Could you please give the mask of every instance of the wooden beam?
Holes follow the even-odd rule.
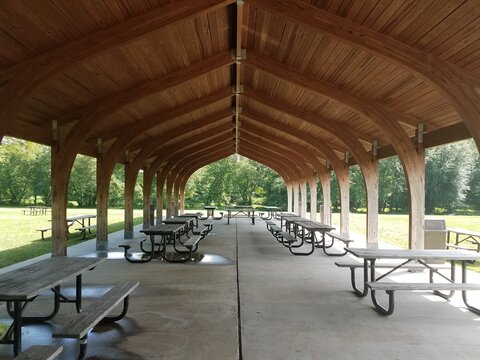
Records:
[[[191,1],[185,0],[175,2],[159,7],[114,26],[109,27],[88,35],[28,60],[20,65],[15,65],[15,74],[0,90],[0,103],[4,105],[0,110],[0,136],[3,132],[7,123],[15,120],[15,114],[25,99],[42,83],[64,69],[95,56],[100,53],[121,45],[124,45],[154,31],[201,16],[234,3],[234,0],[211,0]]]
[[[247,64],[255,67],[276,77],[290,82],[328,98],[341,103],[349,107],[374,121],[379,128],[383,130],[382,125],[375,121],[371,114],[371,109],[387,114],[392,121],[400,122],[412,128],[416,128],[417,125],[421,120],[405,114],[397,112],[379,103],[350,93],[326,81],[313,78],[288,67],[284,64],[270,58],[267,58],[250,50],[249,54]]]
[[[188,102],[168,111],[161,111],[138,121],[130,125],[111,130],[104,134],[98,134],[103,140],[107,140],[129,136],[133,142],[137,136],[147,131],[155,129],[155,127],[166,124],[167,122],[179,120],[177,119],[191,113],[232,97],[234,95],[231,88],[228,87],[194,101]],[[229,109],[230,113],[231,116],[231,109]]]
[[[327,131],[336,137],[346,145],[349,141],[343,136],[348,136],[348,140],[355,138],[359,141],[363,141],[372,144],[374,140],[371,135],[354,130],[350,128],[347,129],[345,125],[329,120],[318,114],[306,111],[298,106],[281,99],[276,98],[267,94],[263,91],[249,87],[244,93],[244,94],[248,99],[269,107],[273,109],[317,126]]]
[[[394,62],[426,80],[445,95],[466,124],[466,125],[480,150],[480,94],[478,90],[480,86],[480,76],[468,72],[439,58],[423,52],[385,35],[318,8],[302,1],[296,0],[250,0],[251,5],[262,8],[296,23],[321,32],[387,60]]]

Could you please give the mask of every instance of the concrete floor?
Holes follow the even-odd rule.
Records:
[[[213,235],[207,236],[200,244],[200,253],[204,255],[200,263],[170,264],[154,260],[145,264],[133,264],[125,262],[117,246],[124,241],[119,233],[111,237],[109,259],[84,276],[85,300],[107,290],[110,283],[138,279],[141,286],[132,294],[130,309],[126,318],[113,325],[100,325],[90,334],[87,359],[203,359],[218,360],[243,359],[247,360],[292,359],[477,359],[480,355],[480,318],[463,308],[458,294],[449,302],[432,295],[423,293],[403,292],[396,293],[396,308],[394,314],[388,317],[381,316],[374,311],[369,297],[360,299],[351,292],[349,270],[335,267],[334,262],[338,259],[328,257],[319,251],[311,256],[293,256],[266,231],[265,223],[259,219],[254,227],[247,219],[239,219],[226,226],[226,219],[216,222]],[[63,305],[58,316],[49,324],[25,326],[23,330],[24,350],[34,343],[43,344],[56,343],[65,346],[60,359],[75,359],[78,345],[76,341],[51,339],[51,333],[74,312],[74,305]],[[68,250],[70,256],[94,256],[94,242],[90,241]],[[37,312],[50,304],[48,292],[33,303],[29,311]],[[12,359],[12,346],[0,345],[0,359]],[[0,311],[0,324],[8,324],[8,317],[4,311]],[[480,294],[472,293],[471,302],[480,306]],[[73,293],[73,281],[66,290]]]

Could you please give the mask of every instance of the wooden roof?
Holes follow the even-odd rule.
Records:
[[[357,162],[371,155],[373,144],[378,144],[378,157],[410,152],[419,124],[424,124],[424,146],[432,146],[473,136],[480,143],[480,1],[352,0],[250,0],[244,1],[91,0],[65,1],[18,0],[0,2],[0,136],[8,135],[49,145],[68,143],[66,151],[91,155],[106,154],[116,162],[124,162],[126,157],[142,154],[140,163],[161,166],[173,161],[191,168],[236,152],[268,165],[288,179],[344,160],[347,150]],[[190,162],[180,150],[202,157],[204,161]]]

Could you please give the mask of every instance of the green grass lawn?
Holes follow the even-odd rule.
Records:
[[[23,215],[23,208],[0,208],[0,232],[2,236],[0,240],[0,268],[37,256],[51,252],[51,231],[45,232],[45,240],[42,240],[40,232],[35,230],[52,225],[50,221],[51,215]],[[122,230],[124,222],[124,209],[109,209],[109,233]],[[87,236],[85,240],[82,240],[80,232],[74,230],[75,225],[70,228],[71,234],[68,241],[69,246],[77,244],[81,242],[95,237],[95,231],[92,229],[92,234]],[[71,216],[85,214],[95,214],[97,209],[68,209],[67,216]],[[134,223],[138,224],[142,222],[142,210],[134,210]]]

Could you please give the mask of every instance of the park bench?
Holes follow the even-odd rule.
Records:
[[[64,325],[61,329],[53,334],[53,338],[68,338],[80,340],[80,348],[78,360],[83,359],[86,355],[88,339],[88,334],[100,321],[113,322],[121,319],[127,314],[129,303],[129,296],[133,290],[138,287],[139,281],[130,281],[113,287],[109,291],[99,298],[94,300],[89,306],[85,307],[81,313],[76,314],[71,317],[68,323]],[[107,316],[107,315],[123,301],[123,310],[118,316]]]
[[[52,227],[44,227],[39,229],[35,230],[41,232],[41,236],[42,240],[46,240],[45,239],[44,233],[48,231],[52,230]]]
[[[327,252],[326,248],[331,248],[336,240],[343,242],[345,246],[345,248],[348,248],[351,242],[352,244],[353,240],[350,239],[341,234],[334,232],[331,231],[326,233],[332,240],[332,243],[328,246],[324,243],[322,247],[323,250],[326,255],[331,256],[342,256],[346,255],[347,251],[345,250],[344,252],[340,253],[331,253]]]
[[[63,350],[63,346],[49,345],[33,345],[28,349],[20,354],[14,359],[19,360],[52,360],[56,358]]]

